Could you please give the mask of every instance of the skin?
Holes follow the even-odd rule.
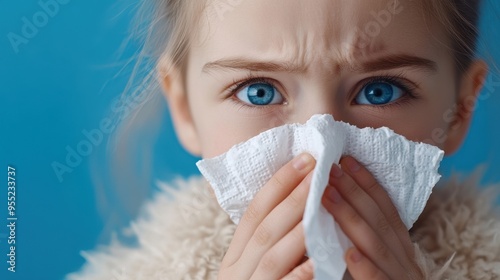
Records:
[[[303,123],[315,114],[331,114],[336,119],[361,127],[388,127],[411,140],[434,144],[450,154],[459,148],[468,130],[474,102],[480,90],[487,72],[486,64],[478,59],[457,79],[453,54],[447,46],[447,34],[436,23],[423,19],[419,1],[402,0],[395,4],[380,0],[362,1],[319,0],[312,2],[305,0],[240,1],[227,11],[210,3],[201,18],[200,26],[193,36],[185,75],[165,57],[159,69],[173,69],[164,75],[163,86],[177,134],[184,147],[193,154],[208,158],[224,153],[233,146],[271,128],[288,123]],[[296,279],[312,279],[312,263],[300,261],[305,252],[301,222],[308,186],[307,175],[315,165],[309,155],[309,162],[301,171],[293,167],[293,161],[279,171],[255,198],[238,227],[220,270],[220,279],[261,279],[297,276]],[[356,246],[346,253],[348,268],[354,279],[409,279],[420,276],[409,235],[386,194],[369,173],[353,159],[348,157],[341,161],[342,170],[333,165],[331,179],[323,203]],[[383,106],[358,104],[356,100],[369,78],[391,77],[390,83],[408,86],[409,91],[401,90],[403,97]],[[247,104],[237,96],[246,86],[233,93],[227,90],[248,79],[248,75],[264,78],[273,85],[283,101],[272,105],[258,106]],[[372,13],[390,15],[390,20],[377,22]],[[271,62],[295,67],[291,70],[280,67],[261,67]],[[230,66],[227,59],[245,60]],[[285,255],[290,258],[275,257]]]

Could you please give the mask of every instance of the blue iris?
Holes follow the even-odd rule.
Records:
[[[398,87],[386,82],[373,82],[366,85],[361,91],[356,98],[356,103],[364,105],[384,105],[392,102],[402,97],[404,92]]]
[[[246,87],[235,95],[238,97],[238,98],[246,103],[254,105],[262,106],[271,104],[281,103],[283,98],[280,93],[276,91],[272,85],[265,83],[255,83]]]

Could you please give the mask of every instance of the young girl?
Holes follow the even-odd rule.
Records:
[[[159,29],[148,37],[166,36],[165,45],[158,45],[157,69],[178,137],[185,148],[193,154],[206,158],[222,154],[232,146],[273,127],[287,123],[303,123],[315,114],[331,114],[336,119],[362,127],[388,127],[411,140],[437,145],[449,155],[458,149],[467,133],[475,103],[487,74],[487,64],[475,57],[480,0],[350,0],[204,0],[157,0],[152,30]],[[254,199],[237,228],[219,207],[206,182],[201,177],[178,183],[179,191],[166,187],[146,207],[147,216],[136,221],[133,227],[140,246],[131,248],[116,243],[91,254],[85,253],[88,263],[81,272],[71,275],[71,279],[313,279],[313,262],[307,259],[301,220],[309,187],[309,178],[316,162],[309,154],[302,154],[280,169]],[[348,269],[345,278],[363,279],[500,279],[500,222],[493,206],[491,193],[477,191],[474,181],[448,183],[435,189],[422,216],[409,233],[387,195],[367,170],[350,156],[331,168],[330,182],[324,196],[323,204],[354,244],[345,257]]]

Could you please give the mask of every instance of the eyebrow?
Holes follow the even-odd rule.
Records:
[[[369,61],[356,64],[345,63],[339,67],[342,69],[348,69],[354,72],[364,72],[362,73],[401,68],[413,68],[417,70],[422,70],[430,72],[437,72],[437,63],[431,60],[416,56],[404,54],[400,54],[398,55],[391,55],[382,57]],[[307,70],[305,66],[284,62],[262,61],[258,61],[242,58],[228,58],[206,63],[201,71],[207,73],[213,70],[221,69],[244,70],[259,72],[304,72]]]
[[[213,70],[220,69],[247,70],[251,71],[274,72],[306,72],[306,67],[284,62],[260,61],[255,61],[243,58],[230,58],[226,59],[222,59],[205,64],[201,72],[207,73]]]
[[[436,72],[438,68],[437,63],[431,60],[420,57],[409,55],[403,54],[398,55],[392,55],[379,58],[372,61],[368,61],[363,63],[357,67],[355,66],[353,70],[361,72],[373,72],[383,70],[388,70],[398,68],[412,68],[416,70],[422,70],[430,72]]]

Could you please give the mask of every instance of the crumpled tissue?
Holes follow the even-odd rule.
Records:
[[[244,142],[234,146],[224,154],[213,158],[200,160],[197,164],[200,171],[210,184],[222,209],[227,212],[233,222],[238,224],[248,206],[256,194],[282,166],[303,152],[308,152],[316,159],[316,163],[303,217],[307,255],[313,260],[315,279],[342,279],[346,269],[344,253],[353,245],[321,203],[321,198],[328,183],[331,164],[338,164],[342,156],[347,155],[353,156],[370,171],[375,178],[385,189],[392,200],[406,226],[410,229],[424,208],[433,188],[440,178],[437,171],[444,154],[439,148],[427,144],[413,142],[385,127],[376,129],[370,128],[361,129],[346,123],[335,121],[331,115],[314,115],[304,124],[288,124],[268,130]]]

